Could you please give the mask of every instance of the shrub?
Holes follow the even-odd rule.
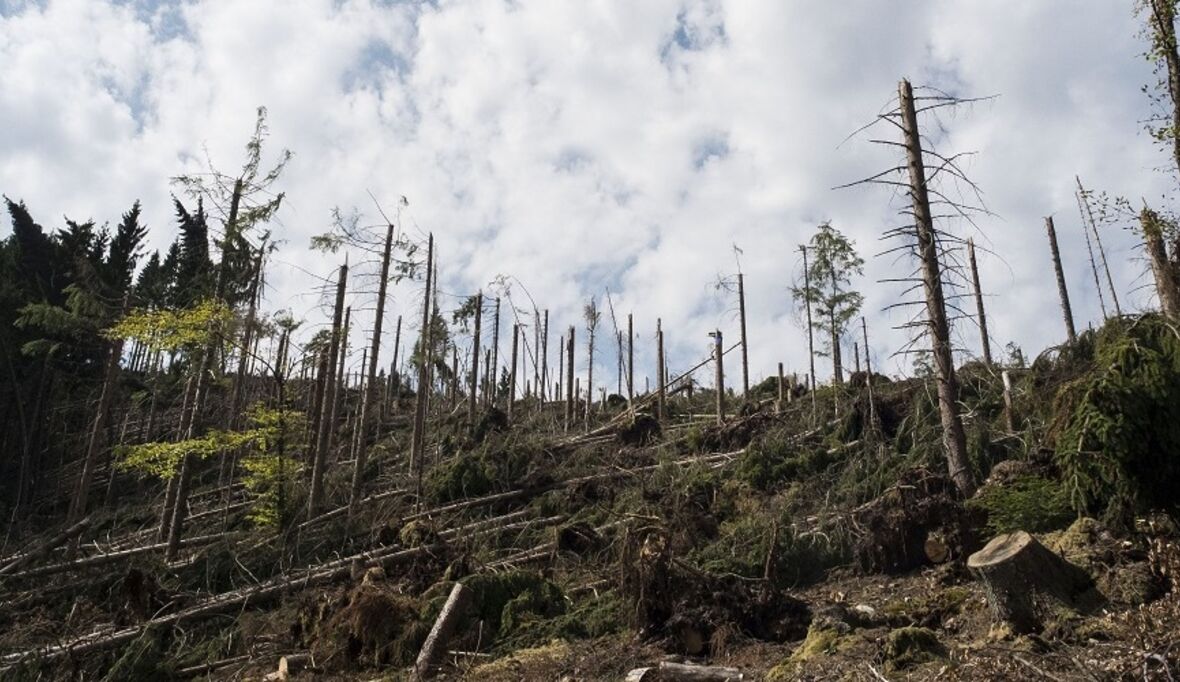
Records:
[[[981,489],[978,495],[967,503],[968,507],[979,509],[987,512],[987,528],[996,535],[1022,530],[1034,533],[1056,530],[1068,525],[1075,515],[1066,489],[1060,482],[1033,475],[1020,477],[1005,485],[988,486]]]

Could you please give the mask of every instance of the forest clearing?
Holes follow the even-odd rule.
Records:
[[[330,225],[304,245],[282,235],[290,151],[276,148],[260,106],[241,161],[207,157],[201,170],[174,176],[169,247],[153,251],[138,200],[115,224],[39,222],[56,210],[4,196],[11,229],[0,247],[0,680],[606,680],[690,682],[752,680],[1175,680],[1180,674],[1180,222],[1173,204],[1090,189],[1077,174],[1060,178],[1078,215],[1046,215],[1024,245],[978,239],[990,214],[963,150],[942,148],[959,116],[984,117],[994,97],[954,94],[902,78],[843,144],[886,149],[896,165],[862,170],[832,195],[866,194],[896,209],[897,224],[879,229],[880,248],[859,244],[828,219],[809,225],[771,283],[743,271],[743,251],[710,255],[724,271],[708,284],[735,314],[725,328],[681,328],[622,307],[608,283],[592,283],[577,316],[550,314],[547,289],[527,290],[528,272],[504,273],[469,291],[455,291],[449,234],[405,217],[414,197],[370,191],[371,209],[334,210]],[[1148,123],[1168,176],[1180,174],[1180,64],[1174,0],[1140,0],[1134,10],[1159,81],[1145,91],[1165,115]],[[1055,341],[1029,355],[1012,342],[1002,349],[988,326],[1020,305],[981,275],[980,260],[1004,257],[1004,248],[1036,249],[1043,269],[1025,273],[1061,315],[1041,322]],[[801,324],[780,329],[774,348],[806,348],[806,371],[759,364],[747,323],[748,296],[788,298]],[[867,256],[888,261],[889,311],[903,318],[905,377],[875,363],[873,336],[885,333],[861,290]],[[302,278],[315,318],[276,303],[267,293],[285,251],[309,249],[322,272]],[[1149,306],[1137,306],[1112,275],[1112,233],[1132,232]],[[1102,317],[1090,323],[1070,305],[1083,290],[1097,295]],[[671,350],[675,337],[708,338],[708,351],[693,357]],[[1082,282],[1062,257],[1083,240],[1088,257]],[[411,314],[393,313],[393,299],[410,302]]]

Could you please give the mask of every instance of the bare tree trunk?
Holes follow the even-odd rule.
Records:
[[[250,351],[254,337],[254,332],[257,310],[257,291],[262,274],[263,254],[265,247],[265,241],[257,254],[255,261],[254,274],[248,295],[249,303],[244,325],[242,342],[239,357],[238,366],[233,385],[230,406],[230,412],[227,419],[227,429],[234,430],[240,425],[240,414],[241,410],[248,364],[250,357]]]
[[[470,394],[468,398],[468,420],[473,429],[476,422],[476,411],[477,395],[479,384],[479,365],[481,346],[481,323],[483,299],[481,290],[477,295],[472,343],[471,378]]]
[[[1093,215],[1084,189],[1080,182],[1080,177],[1074,176],[1078,189],[1076,196],[1082,223],[1083,234],[1085,238],[1089,259],[1101,310],[1104,320],[1109,319],[1098,272],[1097,263],[1094,255],[1092,242],[1088,225],[1096,232],[1093,222]]]
[[[587,431],[590,427],[591,409],[593,393],[593,371],[594,355],[595,329],[593,325],[588,325],[588,341],[587,394],[587,401],[585,409],[585,421]]]
[[[814,391],[816,380],[814,340],[813,324],[810,297],[810,288],[809,267],[807,253],[807,249],[805,245],[801,245],[800,250],[802,254],[804,266],[803,270],[804,274],[805,305],[808,336],[808,345],[810,376],[810,390]]]
[[[665,365],[664,337],[662,329],[662,320],[657,318],[657,375],[658,379],[657,400],[657,418],[662,424],[666,419],[666,387],[667,379]]]
[[[781,412],[786,403],[785,398],[785,387],[783,363],[779,362],[777,367],[778,371],[777,378],[777,389],[776,412]]]
[[[446,652],[447,643],[464,616],[471,598],[470,591],[461,583],[456,583],[452,589],[423,645],[417,658],[411,679],[416,681],[432,678],[435,667]]]
[[[326,466],[327,456],[331,441],[331,434],[335,428],[336,404],[335,395],[339,393],[338,382],[333,392],[333,381],[336,376],[336,363],[339,358],[339,364],[343,367],[343,354],[342,321],[348,273],[347,260],[339,270],[333,315],[332,330],[326,357],[321,416],[316,440],[308,502],[308,518],[316,516],[322,507],[323,495],[323,482]]]
[[[1016,433],[1016,427],[1015,417],[1013,409],[1012,389],[1010,375],[1008,370],[1003,370],[1001,374],[1003,387],[1003,398],[1005,409],[1005,416],[1007,428],[1009,433]]]
[[[1072,344],[1077,340],[1076,332],[1063,269],[1060,256],[1054,225],[1052,217],[1045,217],[1045,223],[1060,296],[1062,313],[1066,327],[1068,341]]]
[[[489,381],[490,395],[490,401],[492,405],[498,405],[498,353],[501,299],[498,296],[495,300],[495,311],[493,325],[493,338],[491,363],[489,369],[490,383]]]
[[[628,397],[628,409],[632,411],[634,400],[634,344],[633,321],[633,316],[629,312],[627,333],[628,337],[627,385]]]
[[[561,402],[564,396],[563,389],[563,379],[565,372],[565,359],[566,343],[564,335],[559,336],[559,351],[557,380],[555,383],[555,389],[554,402]]]
[[[870,411],[870,426],[875,432],[880,425],[875,404],[875,400],[873,384],[873,375],[870,354],[869,338],[867,332],[867,324],[865,318],[861,316],[865,369],[865,380]]]
[[[390,265],[392,257],[395,227],[389,222],[384,246],[380,274],[373,332],[368,355],[367,380],[362,396],[362,400],[359,444],[357,450],[351,488],[349,505],[351,509],[355,509],[356,503],[360,500],[365,468],[367,463],[367,440],[373,427],[371,423],[374,404],[377,400],[379,387],[377,380],[377,371]]]
[[[723,425],[725,418],[725,391],[724,384],[723,351],[722,333],[718,328],[712,335],[714,339],[715,382],[716,396],[716,419],[718,425]]]
[[[343,325],[340,334],[338,357],[336,363],[338,374],[333,389],[330,405],[331,412],[329,422],[332,428],[328,433],[327,452],[329,456],[334,453],[338,419],[343,412],[342,405],[348,384],[347,362],[351,323],[351,306],[346,306],[344,310]]]
[[[108,353],[103,382],[93,424],[89,435],[86,453],[76,492],[71,502],[67,516],[67,523],[72,524],[78,521],[85,514],[94,471],[97,462],[100,437],[109,417],[110,407],[116,388],[116,384],[119,374],[119,362],[122,352],[123,342],[117,339],[109,342]],[[127,298],[124,298],[123,312],[127,310]],[[113,468],[110,474],[113,478]]]
[[[548,334],[549,312],[546,308],[543,315],[543,324],[541,346],[541,355],[542,373],[540,383],[540,399],[539,404],[543,408],[548,392],[548,381],[549,377],[547,357],[548,345]]]
[[[433,272],[433,257],[434,245],[432,232],[428,237],[428,245],[426,271],[427,277],[424,293],[418,375],[411,445],[410,462],[411,470],[415,472],[416,485],[415,489],[417,504],[421,504],[422,492],[421,488],[423,465],[423,452],[425,436],[425,426],[428,394],[431,385],[429,375],[430,350],[431,303]]]
[[[513,324],[512,347],[512,353],[510,362],[509,381],[506,412],[509,422],[513,420],[515,399],[516,393],[517,369],[517,362],[519,351],[519,343],[520,329],[518,324]]]
[[[1146,250],[1151,267],[1161,308],[1165,316],[1174,320],[1180,319],[1180,289],[1178,289],[1174,273],[1169,262],[1159,217],[1154,211],[1144,207],[1140,215],[1141,227],[1144,236]]]
[[[993,363],[990,348],[990,343],[983,299],[978,271],[973,239],[968,238],[967,243],[969,264],[970,268],[977,311],[977,317],[981,338],[982,357],[986,366],[991,367]]]
[[[400,340],[402,328],[402,317],[400,314],[397,319],[395,335],[393,358],[391,365],[391,376],[392,396],[390,408],[390,414],[395,413],[398,404],[401,390],[401,383],[398,365],[398,361],[400,350]]]
[[[567,432],[573,422],[574,414],[574,359],[575,337],[575,328],[571,325],[568,332],[568,336],[566,340],[566,388],[565,423],[565,428]]]
[[[966,439],[958,409],[959,388],[955,373],[933,221],[929,203],[923,155],[911,84],[904,79],[899,85],[899,97],[901,106],[918,250],[921,260],[927,310],[937,376],[939,402],[944,444],[950,476],[963,497],[968,498],[974,493],[975,486],[967,454]]]
[[[747,396],[749,391],[748,337],[747,336],[746,309],[744,289],[744,274],[738,273],[739,320],[740,324],[742,359],[742,365],[743,397]]]
[[[833,374],[834,382],[838,384],[842,384],[844,380],[843,373],[840,332],[837,326],[835,316],[836,308],[834,304],[829,307],[829,321],[831,333],[831,340],[833,367]],[[834,293],[836,289],[835,272],[833,268],[831,279]]]

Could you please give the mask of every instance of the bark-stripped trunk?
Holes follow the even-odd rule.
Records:
[[[391,258],[394,240],[395,226],[388,223],[382,259],[373,333],[371,338],[367,362],[367,379],[362,399],[360,433],[350,493],[349,505],[352,509],[360,499],[367,459],[367,443],[374,426],[375,409],[380,385],[377,379],[377,372]]]
[[[714,343],[715,380],[716,398],[716,416],[717,424],[720,425],[724,423],[725,415],[725,391],[724,387],[723,348],[722,334],[720,330],[717,330],[713,333]]]
[[[1145,241],[1146,250],[1151,267],[1161,307],[1164,315],[1174,320],[1180,319],[1180,294],[1174,272],[1170,265],[1163,238],[1161,221],[1158,215],[1152,210],[1146,208],[1140,213],[1141,227]]]
[[[926,304],[936,370],[941,421],[949,474],[962,496],[967,499],[974,493],[975,485],[967,454],[966,439],[958,409],[959,386],[956,378],[932,215],[929,204],[923,155],[911,84],[904,79],[899,85],[900,100],[918,252],[921,259]]]
[[[665,364],[664,337],[662,329],[662,320],[657,318],[657,332],[656,336],[657,344],[657,371],[658,383],[657,406],[657,418],[662,424],[666,419],[666,388],[667,378]]]
[[[421,489],[423,466],[423,453],[425,438],[425,425],[430,387],[429,366],[431,355],[430,351],[431,303],[433,276],[433,263],[434,245],[432,232],[428,237],[428,244],[426,270],[426,283],[424,294],[416,392],[415,399],[415,410],[411,442],[410,465],[416,480],[416,498],[420,506],[422,493]]]
[[[627,333],[628,339],[627,383],[628,399],[628,409],[633,410],[634,394],[634,344],[633,321],[633,316],[629,312]]]
[[[514,414],[514,407],[516,391],[517,373],[517,362],[519,350],[519,344],[520,328],[518,324],[513,324],[512,347],[512,353],[510,363],[509,381],[506,413],[510,423]]]
[[[468,421],[473,429],[476,422],[476,406],[479,381],[481,342],[481,323],[483,299],[481,290],[477,295],[475,312],[474,329],[472,339],[472,346],[470,384],[470,392],[468,398]]]
[[[743,398],[749,393],[748,339],[747,335],[746,308],[744,289],[744,277],[742,273],[738,273],[739,318],[740,326],[742,357],[742,366]]]
[[[343,365],[343,355],[342,320],[348,273],[348,265],[346,261],[339,271],[333,314],[332,330],[327,353],[328,360],[325,373],[321,415],[316,441],[308,501],[308,517],[314,517],[319,513],[323,502],[323,481],[326,469],[327,457],[331,442],[331,434],[335,428],[335,396],[339,391],[339,381],[333,391],[333,383],[337,376],[336,363]]]
[[[982,356],[986,366],[992,367],[992,360],[987,323],[977,264],[973,239],[969,238],[967,242],[969,264],[970,268],[977,311],[977,318],[981,339]]]
[[[806,246],[801,245],[800,249],[803,259],[803,264],[806,320],[807,326],[810,381],[809,387],[813,392],[816,382],[814,339],[813,324],[811,306],[811,295],[809,265]]]
[[[566,394],[565,417],[565,430],[569,429],[574,417],[574,358],[575,328],[570,325],[566,342],[566,372],[565,383]]]
[[[491,362],[489,368],[489,374],[490,378],[489,387],[490,396],[488,401],[493,405],[498,405],[498,350],[501,300],[498,296],[495,300],[495,309],[493,325],[493,342],[491,352]]]
[[[1066,328],[1069,343],[1075,343],[1077,338],[1063,267],[1060,256],[1056,234],[1052,217],[1045,217],[1045,223],[1059,292],[1062,313]]]

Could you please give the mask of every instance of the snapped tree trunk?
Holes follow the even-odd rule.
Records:
[[[477,295],[475,312],[474,327],[472,339],[472,352],[470,382],[470,392],[468,398],[468,417],[469,425],[474,428],[476,421],[476,406],[479,381],[481,341],[481,323],[483,299],[481,290]]]
[[[1062,312],[1066,327],[1068,343],[1076,342],[1076,332],[1065,278],[1052,217],[1046,217],[1045,221],[1048,238],[1058,286]]]
[[[359,437],[349,501],[349,506],[355,508],[356,503],[361,499],[367,458],[367,442],[374,427],[375,405],[378,396],[379,384],[377,380],[377,371],[387,289],[394,237],[395,226],[388,223],[381,265],[373,333],[371,339],[368,356],[367,379],[362,396],[361,417]]]
[[[569,430],[574,418],[574,358],[575,336],[575,328],[571,325],[569,329],[568,336],[566,340],[566,374],[565,383],[566,394],[565,417],[565,429]]]
[[[749,374],[748,345],[745,296],[744,291],[744,274],[738,273],[739,320],[741,337],[743,397],[747,396],[749,392]]]
[[[1145,242],[1146,251],[1153,275],[1160,304],[1164,315],[1174,320],[1180,319],[1180,289],[1177,285],[1174,272],[1169,261],[1162,233],[1162,222],[1154,211],[1144,208],[1140,215],[1141,227]]]
[[[657,418],[662,424],[666,418],[666,387],[667,379],[665,363],[664,338],[661,319],[657,319],[657,375],[658,379],[657,400]]]
[[[816,383],[814,340],[813,323],[812,319],[810,287],[809,268],[807,253],[807,249],[805,245],[801,245],[800,249],[803,259],[803,263],[806,321],[807,325],[810,380],[809,388],[813,391]]]
[[[967,241],[968,257],[977,311],[977,318],[981,340],[982,357],[986,366],[992,367],[992,359],[985,311],[977,265],[973,240],[970,237]]]
[[[323,500],[323,483],[330,440],[330,434],[334,430],[335,404],[334,396],[338,389],[333,390],[333,382],[336,376],[336,363],[343,365],[343,353],[339,352],[343,343],[342,334],[342,321],[348,272],[348,265],[346,261],[340,268],[337,283],[331,335],[327,352],[327,360],[322,401],[322,408],[314,453],[311,482],[308,500],[308,517],[315,517],[320,510]]]
[[[719,329],[713,333],[714,341],[715,378],[716,400],[716,419],[718,425],[723,425],[725,417],[725,390],[724,385],[723,348],[722,334]]]
[[[410,464],[415,476],[416,484],[416,499],[421,503],[421,487],[423,467],[423,453],[425,437],[425,428],[428,394],[430,389],[429,366],[431,354],[430,319],[433,272],[433,233],[428,236],[428,244],[426,269],[427,277],[424,295],[416,393],[415,408],[411,443]]]
[[[937,377],[939,404],[944,446],[950,476],[963,497],[968,498],[974,493],[975,486],[967,455],[966,439],[958,409],[959,389],[954,366],[932,213],[930,209],[923,155],[911,84],[904,79],[899,85],[900,100],[918,253],[920,258],[927,313]]]
[[[471,592],[461,583],[456,583],[452,589],[421,649],[415,663],[412,680],[424,680],[433,676],[434,670],[445,653],[447,644],[466,611],[471,600]]]
[[[510,363],[509,380],[506,412],[509,422],[513,419],[516,388],[518,361],[520,328],[518,324],[513,324],[512,347],[512,353]]]

